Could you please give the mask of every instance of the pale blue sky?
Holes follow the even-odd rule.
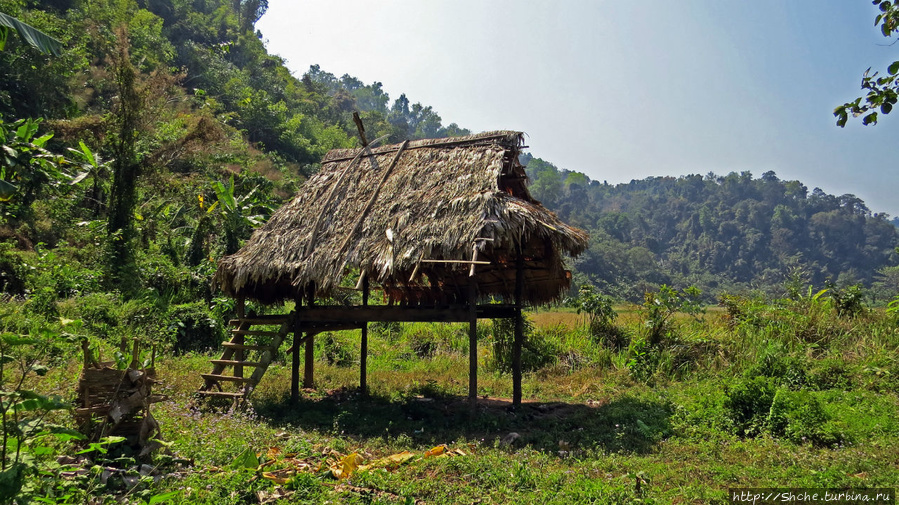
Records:
[[[899,117],[886,117],[876,127],[862,127],[858,119],[842,129],[835,126],[832,108],[861,94],[859,84],[865,68],[883,69],[899,57],[899,50],[874,27],[875,8],[868,0],[756,0],[614,1],[366,0],[326,1],[270,0],[268,13],[257,23],[271,52],[286,58],[289,68],[299,77],[313,63],[338,76],[348,73],[368,83],[379,80],[393,100],[404,92],[411,101],[433,106],[446,123],[455,122],[474,131],[510,129],[526,131],[531,153],[566,169],[580,171],[597,180],[618,183],[651,176],[717,173],[750,170],[755,177],[773,169],[781,179],[795,179],[837,195],[851,192],[866,201],[872,211],[899,215],[899,170],[895,153]]]

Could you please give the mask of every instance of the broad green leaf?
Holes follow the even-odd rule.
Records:
[[[177,490],[166,493],[154,495],[149,499],[148,505],[154,505],[158,503],[162,503],[174,498],[180,494],[180,491]]]
[[[48,434],[60,441],[65,442],[73,440],[84,440],[86,437],[81,433],[75,430],[59,426],[51,426]]]
[[[9,182],[4,180],[0,180],[0,201],[5,202],[10,201],[17,191],[18,187]]]
[[[0,26],[15,29],[18,33],[20,37],[33,47],[46,54],[51,54],[55,56],[60,56],[63,47],[60,41],[37,29],[13,17],[0,12]],[[2,40],[5,42],[5,35]]]
[[[126,437],[116,436],[109,436],[101,439],[97,442],[90,443],[87,449],[74,453],[77,455],[84,454],[96,451],[102,454],[106,454],[108,450],[105,446],[119,443],[125,441]]]
[[[89,173],[85,171],[78,174],[68,183],[71,185],[76,185],[88,177]]]
[[[31,339],[23,338],[17,335],[9,333],[4,334],[0,335],[0,339],[5,345],[12,346],[29,345],[33,345],[39,343],[36,339]]]
[[[98,164],[94,155],[88,146],[82,141],[80,141],[79,145],[81,149],[81,152],[86,161],[92,165],[92,166],[96,167]]]
[[[19,404],[19,409],[24,411],[45,410],[62,410],[71,408],[70,404],[66,403],[56,396],[45,396],[29,390],[22,390],[18,393],[23,400]]]
[[[256,469],[260,463],[253,449],[247,448],[232,461],[228,466],[228,468],[235,469]]]
[[[893,75],[899,73],[899,61],[894,61],[888,68],[888,72]]]
[[[49,133],[49,134],[44,135],[34,140],[33,143],[34,144],[39,147],[43,147],[44,144],[53,137],[53,133]]]
[[[24,482],[24,479],[26,466],[21,463],[15,463],[6,469],[7,470],[0,471],[0,496],[7,497],[15,497],[19,492]]]

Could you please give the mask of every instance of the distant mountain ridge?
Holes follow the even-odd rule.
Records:
[[[563,170],[539,158],[526,157],[531,193],[568,222],[591,232],[590,250],[573,262],[581,282],[590,282],[621,297],[639,300],[644,291],[660,284],[695,285],[710,293],[757,290],[778,291],[789,278],[822,287],[825,283],[876,285],[881,270],[893,268],[899,260],[896,251],[899,239],[895,220],[882,213],[872,213],[862,200],[852,195],[832,196],[815,187],[811,192],[801,182],[781,180],[770,171],[755,179],[750,172],[648,178],[615,185],[593,181],[581,173]]]

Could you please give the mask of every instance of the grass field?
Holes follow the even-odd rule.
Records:
[[[62,467],[49,458],[43,465],[45,483],[31,483],[30,499],[43,498],[51,502],[230,503],[727,503],[729,487],[870,488],[894,487],[899,480],[899,400],[897,396],[899,332],[892,316],[870,312],[851,319],[838,318],[828,306],[745,304],[742,314],[716,310],[696,318],[679,316],[672,320],[661,343],[647,346],[640,310],[620,310],[615,340],[589,332],[574,312],[542,310],[533,313],[525,362],[534,364],[523,380],[524,405],[511,407],[511,378],[494,352],[497,335],[485,321],[479,336],[479,398],[475,406],[467,401],[467,326],[419,323],[372,328],[368,374],[371,396],[362,399],[358,390],[358,331],[319,336],[316,351],[316,388],[305,391],[298,405],[289,404],[289,363],[275,363],[255,392],[249,409],[199,408],[193,398],[212,353],[160,357],[155,366],[164,383],[156,387],[170,399],[152,407],[167,447],[147,461],[154,471],[134,481],[100,483],[101,467],[138,465],[138,458],[113,445],[108,454]],[[36,390],[71,398],[80,366],[75,358],[33,383]],[[75,467],[89,470],[85,475],[66,477]]]

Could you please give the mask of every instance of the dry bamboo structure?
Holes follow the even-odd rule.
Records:
[[[297,300],[296,325],[308,335],[323,325],[388,320],[472,321],[472,331],[477,317],[519,317],[522,305],[548,302],[559,297],[570,284],[570,273],[563,266],[563,255],[579,255],[587,246],[588,234],[565,224],[528,194],[526,173],[517,158],[524,138],[521,132],[497,131],[462,137],[414,141],[380,147],[330,151],[323,160],[321,171],[306,182],[301,193],[277,211],[240,251],[220,261],[213,283],[231,297],[269,302]],[[331,296],[351,276],[360,276],[357,288],[364,289],[364,306],[347,308],[314,306],[314,299]],[[367,305],[369,282],[382,288],[391,308]],[[477,300],[490,297],[506,300],[506,309],[477,304]],[[476,375],[476,355],[472,350],[472,380]],[[307,380],[311,374],[311,364],[306,360]],[[312,343],[307,337],[307,357]],[[295,346],[294,361],[300,360]],[[363,325],[363,350],[366,333]]]
[[[359,156],[359,150],[334,150],[325,157],[321,171],[306,183],[301,194],[274,214],[264,226],[257,230],[243,249],[221,261],[214,282],[229,295],[268,302],[295,298],[314,282],[317,296],[329,296],[348,274],[359,271],[385,288],[391,300],[407,303],[466,302],[473,251],[477,249],[476,281],[480,297],[494,295],[509,298],[514,294],[515,259],[520,254],[525,257],[524,301],[540,304],[558,297],[571,279],[562,264],[562,254],[578,255],[587,245],[587,234],[563,223],[531,197],[526,188],[526,175],[518,160],[522,133],[502,131],[456,138],[418,141],[372,149],[372,156]]]

